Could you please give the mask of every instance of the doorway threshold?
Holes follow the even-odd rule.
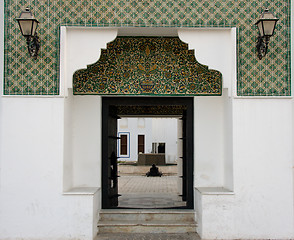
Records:
[[[119,203],[118,207],[121,208],[125,208],[146,209],[162,209],[177,208],[181,208],[186,207],[186,202],[182,201],[181,197],[174,193],[128,193],[126,194],[122,194],[119,198]]]

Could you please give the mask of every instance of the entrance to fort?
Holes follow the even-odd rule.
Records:
[[[177,117],[182,123],[182,137],[178,141],[182,148],[181,165],[181,173],[179,177],[181,178],[181,200],[185,203],[180,205],[184,208],[193,209],[193,124],[193,98],[189,97],[103,97],[102,102],[102,187],[102,208],[105,209],[119,207],[119,202],[120,194],[118,186],[118,160],[118,141],[117,120],[125,116],[148,117]],[[148,201],[148,198],[144,199],[141,195],[141,201]]]
[[[193,151],[194,147],[193,140],[193,96],[222,96],[222,74],[215,70],[211,70],[205,65],[201,64],[196,60],[194,50],[188,49],[188,44],[181,41],[179,37],[129,37],[119,36],[113,41],[108,43],[106,49],[102,49],[99,60],[83,69],[77,70],[73,76],[73,95],[102,95],[102,101],[102,209],[119,207],[118,174],[118,164],[117,144],[118,140],[117,121],[122,116],[135,115],[140,117],[149,116],[176,116],[182,119],[182,145],[183,153],[181,157],[183,163],[181,175],[182,183],[181,193],[182,201],[186,202],[185,208],[193,209]],[[130,97],[120,97],[124,95]]]

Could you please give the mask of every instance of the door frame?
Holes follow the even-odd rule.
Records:
[[[186,191],[186,203],[187,201],[186,209],[194,209],[194,97],[148,97],[150,96],[142,97],[108,97],[102,97],[102,167],[102,171],[101,175],[102,179],[102,209],[111,208],[107,206],[108,197],[107,195],[108,179],[109,177],[107,173],[109,167],[107,159],[108,155],[108,142],[107,119],[109,110],[109,106],[182,106],[186,107],[186,142],[184,152],[185,150],[186,166],[186,184],[187,182]]]

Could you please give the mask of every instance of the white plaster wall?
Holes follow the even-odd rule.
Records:
[[[1,160],[0,215],[0,239],[14,239],[18,238],[25,239],[93,239],[93,195],[73,196],[63,197],[63,190],[64,124],[64,98],[1,97],[2,103],[1,126],[0,124],[2,149],[0,155]]]
[[[194,49],[196,58],[199,63],[206,65],[211,69],[219,70],[222,74],[223,79],[223,92],[221,97],[195,97],[194,105],[194,136],[195,150],[194,154],[195,162],[195,185],[198,187],[224,187],[233,190],[233,170],[232,147],[232,129],[231,98],[234,94],[236,85],[236,28],[217,28],[186,29],[184,28],[177,31],[181,40],[189,44],[189,49]]]
[[[293,115],[293,99],[227,98],[225,94],[221,97],[195,97],[195,184],[201,186],[230,186],[233,178],[234,195],[226,196],[197,196],[199,213],[198,218],[202,225],[201,236],[206,239],[223,238],[263,239],[270,238],[294,238],[293,229]],[[0,142],[1,146],[0,159],[0,239],[13,239],[17,238],[28,239],[92,239],[95,229],[99,206],[99,195],[63,195],[63,189],[76,185],[89,186],[91,182],[96,182],[95,172],[100,171],[99,166],[90,171],[93,175],[85,178],[82,159],[84,150],[88,148],[98,156],[99,149],[93,150],[98,142],[97,138],[89,145],[79,145],[93,126],[99,126],[99,99],[92,96],[63,99],[56,98],[1,97],[0,120]],[[65,187],[63,174],[68,172],[63,170],[63,166],[68,166],[70,180]],[[100,161],[87,156],[87,169]],[[80,147],[79,152],[74,154],[81,157],[73,159],[71,153],[73,146]],[[200,62],[220,71],[222,66],[216,67],[199,59],[196,50],[196,57]],[[84,132],[81,127],[86,123],[91,125]],[[226,174],[233,171],[232,175],[226,180]],[[83,116],[94,116],[96,119],[87,119]],[[211,60],[212,54],[207,54],[207,60]],[[224,144],[229,139],[233,144]],[[73,134],[73,142],[68,141]],[[219,64],[224,61],[218,59]],[[86,113],[80,117],[79,113]],[[95,131],[99,135],[98,127]],[[232,136],[226,139],[226,135]]]
[[[232,239],[236,238],[241,239],[286,239],[293,238],[293,195],[292,162],[293,155],[292,130],[293,126],[292,109],[292,99],[259,99],[237,98],[232,100],[233,147],[234,171],[234,192],[225,194],[213,192],[211,188],[206,188],[212,192],[201,194],[196,190],[196,198],[199,202],[195,204],[199,221],[198,231],[202,238],[207,239]]]
[[[181,40],[189,44],[189,49],[195,49],[195,54],[196,60],[201,64],[207,65],[211,69],[217,70],[222,73],[223,81],[223,88],[228,88],[228,95],[231,96],[235,86],[234,86],[236,78],[236,28],[205,28],[187,29],[183,28],[178,30],[178,34]]]
[[[106,48],[106,44],[114,40],[117,35],[117,29],[113,28],[103,28],[81,27],[61,27],[61,41],[60,50],[61,54],[60,61],[61,93],[62,94],[68,95],[67,89],[72,88],[72,77],[75,71],[87,67],[87,65],[95,63],[99,59],[101,52],[101,48]]]
[[[178,128],[177,127],[177,119],[175,118],[153,118],[152,121],[152,142],[165,142],[166,152],[166,163],[175,163],[177,158],[177,141],[178,143],[177,132]]]
[[[220,97],[195,97],[194,100],[194,157],[195,161],[194,168],[194,185],[197,187],[220,187],[224,185],[224,149],[225,151],[224,138],[225,129],[224,122],[224,96]]]
[[[129,137],[130,147],[129,145],[130,153],[129,157],[125,157],[121,156],[120,160],[125,161],[137,161],[138,155],[137,151],[138,141],[138,135],[143,134],[145,135],[145,153],[151,153],[152,149],[152,142],[166,142],[166,163],[173,163],[176,161],[177,153],[177,118],[125,118],[118,120],[118,132],[126,133],[130,133]],[[128,123],[127,127],[123,125],[126,121]],[[144,122],[144,124],[142,125],[139,124]]]
[[[68,94],[70,95],[64,99],[64,149],[63,170],[63,189],[64,191],[68,191],[69,189],[73,188],[73,177],[74,179],[73,172],[74,165],[73,160],[73,102],[74,102],[72,94]]]
[[[117,30],[113,28],[70,27],[61,27],[60,60],[60,89],[61,95],[67,96],[65,100],[65,133],[64,172],[64,190],[67,191],[71,188],[80,187],[99,187],[101,183],[101,97],[97,96],[72,96],[72,77],[75,71],[84,68],[88,65],[96,62],[100,58],[101,49],[106,48],[106,44],[114,40],[117,34]]]
[[[63,185],[63,190],[68,191],[73,188],[82,187],[101,187],[101,136],[101,97],[97,96],[74,96],[70,93],[69,96],[65,98],[64,117],[64,152]],[[69,92],[72,92],[70,88]]]
[[[101,187],[101,140],[102,136],[101,109],[101,96],[74,96],[73,101],[72,136],[73,182],[73,187]]]
[[[223,181],[223,187],[231,191],[235,190],[234,189],[234,170],[233,166],[234,166],[233,152],[234,142],[233,136],[234,126],[233,121],[232,104],[233,100],[230,96],[229,98],[228,95],[227,89],[224,89],[223,93],[224,107],[223,111],[224,111],[224,133],[223,139],[224,149],[224,153],[223,174],[224,174]]]
[[[130,153],[129,157],[123,157],[119,159],[122,161],[137,161],[138,159],[138,135],[145,135],[145,153],[151,153],[152,147],[152,118],[126,118],[128,123],[128,127],[121,127],[120,123],[121,121],[122,120],[118,120],[118,132],[126,132],[130,133],[129,138],[129,145]]]
[[[1,96],[3,91],[4,75],[4,69],[3,71],[4,65],[4,1],[1,1],[0,4],[0,94]],[[0,127],[0,153],[2,152],[2,145],[1,139],[2,132]],[[0,159],[0,191],[1,189],[1,171],[2,173],[1,157]],[[1,117],[2,115],[2,100],[0,96],[0,115]],[[2,125],[2,118],[0,117],[0,126]]]
[[[293,144],[292,131],[293,127],[292,108],[292,99],[234,99],[233,104],[233,119],[234,129],[233,133],[234,145],[233,155],[234,161],[234,190],[236,195],[236,199],[234,212],[235,218],[235,237],[244,238],[286,238],[293,237],[293,195],[292,174]]]
[[[238,237],[232,237],[236,229],[234,223],[235,215],[234,217],[235,196],[230,194],[224,194],[209,192],[201,193],[197,189],[195,192],[195,205],[197,220],[198,220],[197,233],[204,239],[241,239]]]
[[[291,92],[293,97],[294,85],[293,87],[294,71],[294,27],[293,29],[294,23],[294,7],[292,3],[291,6],[291,27],[292,25],[291,32],[291,68]],[[293,174],[293,209],[294,207],[294,153],[293,156],[293,168],[292,166],[293,171],[292,176]],[[294,120],[294,104],[292,103],[293,104],[292,113],[292,117]],[[292,130],[292,136],[294,136],[294,126]],[[292,149],[294,149],[294,140],[293,142]],[[294,218],[294,214],[293,212],[293,216]]]

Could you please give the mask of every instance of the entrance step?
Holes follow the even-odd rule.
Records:
[[[98,227],[99,233],[195,233],[196,231],[195,212],[192,210],[135,210],[118,209],[114,210],[102,210],[100,213],[100,219],[98,223]]]
[[[94,240],[139,240],[137,239],[144,240],[201,240],[201,239],[197,233],[99,233]]]

